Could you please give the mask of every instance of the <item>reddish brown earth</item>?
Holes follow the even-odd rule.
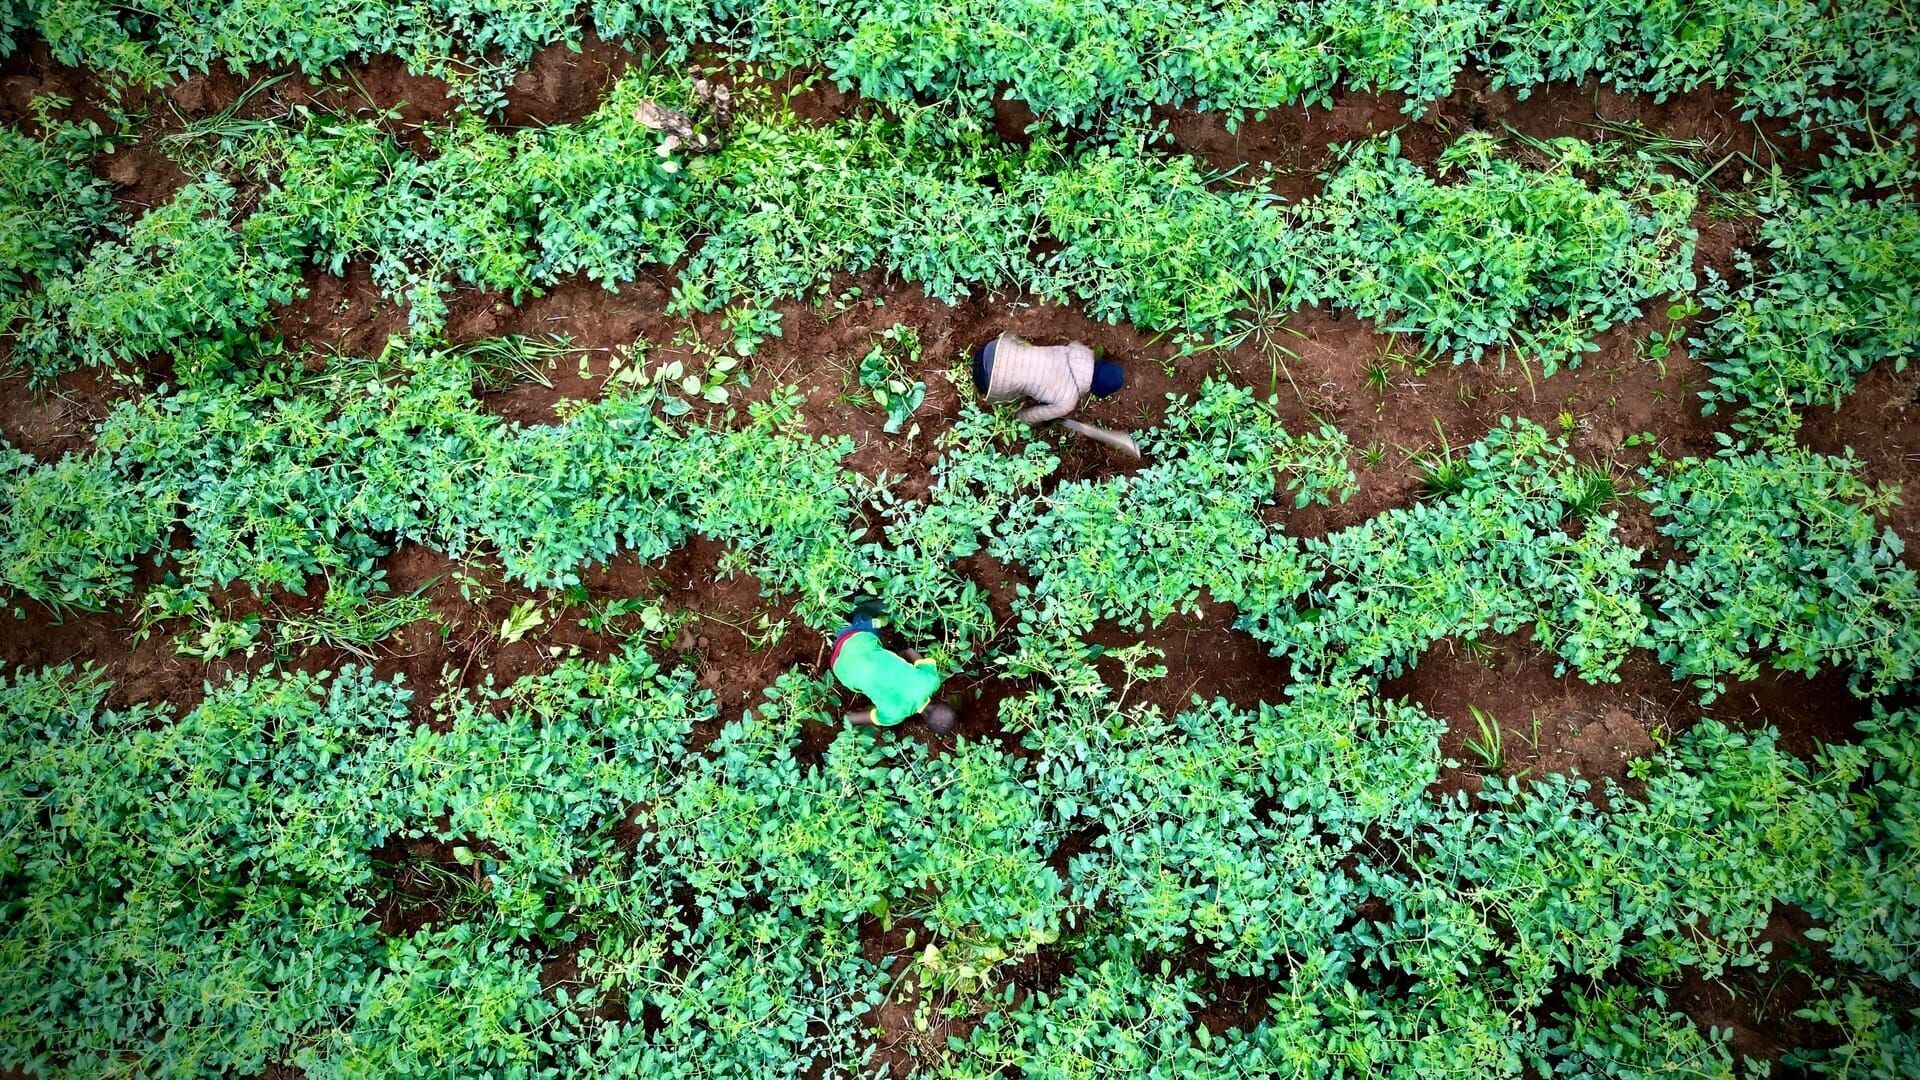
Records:
[[[1909,366],[1903,373],[1884,363],[1868,371],[1839,409],[1821,408],[1809,410],[1800,434],[1803,444],[1825,454],[1851,453],[1862,462],[1860,477],[1869,483],[1895,485],[1903,495],[1886,519],[1908,548],[1907,560],[1911,565],[1920,540],[1920,366]]]
[[[1814,679],[1767,670],[1755,681],[1730,683],[1724,693],[1705,705],[1697,688],[1674,679],[1651,652],[1636,649],[1622,665],[1618,683],[1588,684],[1573,674],[1554,674],[1559,658],[1538,648],[1528,630],[1514,635],[1487,635],[1474,644],[1448,638],[1431,647],[1411,671],[1382,684],[1382,694],[1415,702],[1449,725],[1441,746],[1445,756],[1459,764],[1445,769],[1438,790],[1478,792],[1480,776],[1495,773],[1515,778],[1556,772],[1594,781],[1625,779],[1628,762],[1653,752],[1707,716],[1740,730],[1775,726],[1785,749],[1809,755],[1821,741],[1850,741],[1855,724],[1870,717],[1870,708],[1846,690],[1844,677],[1830,674]],[[1497,767],[1468,741],[1493,748],[1480,719],[1499,728]]]
[[[844,304],[782,304],[784,336],[765,342],[732,406],[763,399],[778,384],[800,388],[808,430],[854,440],[847,466],[910,497],[924,493],[933,442],[953,423],[965,389],[960,358],[974,345],[1008,329],[1038,341],[1086,340],[1129,364],[1129,390],[1080,413],[1087,421],[1132,430],[1159,423],[1170,395],[1191,395],[1215,373],[1271,394],[1290,432],[1334,422],[1352,439],[1361,491],[1346,505],[1271,513],[1291,533],[1312,537],[1414,500],[1420,455],[1473,442],[1501,416],[1522,415],[1568,435],[1577,453],[1627,479],[1646,456],[1625,439],[1649,431],[1665,456],[1708,453],[1724,418],[1699,415],[1703,369],[1678,348],[1660,364],[1644,358],[1643,342],[1668,326],[1659,301],[1635,324],[1610,330],[1578,368],[1548,378],[1513,361],[1460,366],[1422,361],[1417,345],[1358,319],[1311,310],[1274,320],[1234,348],[1177,358],[1172,343],[1025,296],[979,296],[952,306],[870,274],[833,283]],[[666,647],[693,665],[727,721],[752,705],[783,670],[818,668],[826,644],[745,573],[723,574],[724,549],[699,539],[653,566],[626,559],[584,573],[586,604],[505,583],[487,559],[458,563],[406,546],[382,564],[395,591],[424,590],[433,612],[360,655],[318,648],[295,661],[310,670],[363,661],[415,689],[415,717],[433,723],[438,695],[547,670],[570,656],[606,658],[634,628],[631,619],[596,633],[580,624],[595,604],[643,595],[688,618]],[[1560,675],[1524,634],[1475,646],[1442,641],[1384,692],[1418,702],[1449,723],[1443,751],[1463,763],[1439,787],[1475,791],[1485,767],[1466,746],[1478,707],[1500,725],[1507,776],[1561,772],[1623,780],[1627,763],[1708,714],[1744,728],[1772,724],[1796,753],[1848,735],[1864,711],[1837,680],[1767,674],[1705,706],[1644,652],[1630,657],[1619,683],[1595,687]],[[1343,93],[1329,109],[1277,110],[1230,133],[1220,116],[1161,109],[1173,144],[1220,170],[1271,162],[1273,190],[1292,200],[1312,195],[1333,144],[1396,128],[1411,158],[1427,164],[1462,130],[1513,128],[1531,137],[1593,137],[1600,123],[1633,123],[1697,146],[1679,150],[1709,165],[1728,153],[1802,168],[1811,155],[1773,145],[1719,93],[1679,95],[1660,105],[1593,86],[1543,88],[1525,100],[1471,72],[1454,95],[1412,120],[1393,97]],[[506,334],[565,335],[577,349],[531,380],[485,392],[483,406],[514,422],[552,423],[560,404],[599,397],[613,350],[651,341],[650,362],[697,360],[700,347],[726,344],[717,319],[666,316],[672,276],[664,269],[614,291],[575,279],[522,302],[465,289],[453,296],[448,338],[458,344]],[[204,682],[263,667],[266,655],[201,664],[174,654],[175,623],[134,644],[134,607],[62,619],[29,604],[21,617],[0,616],[0,659],[21,666],[98,662],[115,682],[110,702],[198,702]],[[1282,694],[1291,672],[1232,626],[1232,609],[1208,602],[1201,617],[1180,616],[1142,634],[1102,626],[1092,641],[1114,648],[1140,640],[1163,651],[1167,677],[1131,688],[1128,702],[1176,711],[1197,694],[1247,706]],[[1919,372],[1871,371],[1842,409],[1811,411],[1802,439],[1827,453],[1852,446],[1869,480],[1903,485],[1909,497],[1890,522],[1910,542],[1916,540]],[[429,151],[424,131],[455,112],[445,85],[380,56],[333,82],[286,76],[246,99],[240,116],[277,117],[297,106],[373,117],[409,147]],[[94,163],[132,213],[165,201],[187,178],[153,140],[228,107],[277,71],[235,75],[222,69],[131,100],[149,109],[137,139]],[[297,348],[373,355],[406,318],[356,264],[340,275],[309,272],[305,297],[273,313],[273,327]],[[0,434],[42,461],[91,445],[92,431],[124,390],[83,371],[32,394],[18,378],[0,382]],[[589,114],[633,55],[592,39],[543,50],[509,90],[506,126],[565,123]],[[1674,999],[1700,1021],[1734,1028],[1736,1049],[1766,1057],[1822,1038],[1789,1019],[1799,994],[1688,981]],[[914,328],[924,351],[912,372],[929,390],[914,439],[884,435],[878,412],[849,393],[860,356],[895,322]],[[394,889],[376,918],[397,933],[446,914],[450,850],[420,840],[381,849]],[[0,121],[25,126],[36,93],[72,98],[59,117],[105,119],[92,76],[54,64],[36,43],[0,64]],[[918,1031],[919,989],[910,986],[875,1012],[877,1058],[905,1071],[972,1027],[967,1010]],[[960,738],[990,738],[1021,752],[996,719],[996,703],[1022,688],[990,675],[961,674],[950,687],[965,707],[960,729],[943,739],[903,728],[938,749]],[[815,123],[874,113],[875,107],[802,70],[772,84],[796,117]],[[1259,984],[1211,981],[1199,1018],[1216,1032],[1254,1022],[1265,1009]],[[1747,226],[1700,215],[1699,265],[1727,273]],[[1056,436],[1064,479],[1099,477],[1133,469],[1101,448]],[[1018,993],[1054,988],[1070,963],[1045,949],[1007,972]],[[897,974],[910,965],[902,924],[862,928],[869,957]],[[1007,621],[1017,575],[976,556],[961,567],[988,587],[996,616]],[[996,131],[1021,143],[1033,114],[1011,100],[997,105]],[[508,613],[531,601],[545,621],[517,643],[499,633]],[[1628,542],[1657,546],[1646,516],[1630,498],[1619,505]],[[314,598],[222,599],[233,610],[302,611]],[[798,753],[816,761],[837,731],[810,724]],[[1784,915],[1768,933],[1788,947],[1804,929]],[[1713,179],[1737,184],[1738,156]],[[712,738],[717,722],[694,733],[696,750]]]
[[[300,299],[268,313],[275,331],[293,351],[311,352],[320,357],[336,354],[362,357],[379,355],[390,336],[406,334],[408,312],[388,298],[375,283],[366,263],[350,263],[341,275],[330,274],[318,268],[310,268],[302,280]]]
[[[61,375],[44,386],[32,387],[24,373],[0,378],[0,435],[13,447],[43,461],[52,461],[73,452],[91,449],[95,428],[108,417],[117,399],[126,393],[95,369],[83,369]]]
[[[1743,167],[1804,167],[1817,161],[1818,148],[1806,150],[1768,136],[1763,125],[1738,119],[1742,110],[1729,91],[1700,90],[1658,103],[1593,82],[1535,87],[1525,96],[1511,87],[1492,89],[1487,74],[1467,69],[1450,96],[1429,106],[1418,118],[1405,114],[1403,95],[1340,91],[1329,106],[1275,109],[1230,127],[1226,114],[1165,107],[1154,110],[1175,146],[1221,171],[1251,180],[1256,174],[1243,168],[1246,162],[1272,163],[1271,190],[1294,202],[1320,191],[1317,174],[1330,165],[1337,146],[1389,132],[1398,132],[1402,153],[1423,166],[1433,166],[1442,150],[1465,131],[1513,132],[1536,140],[1568,136],[1587,142],[1609,137],[1633,142],[1651,135],[1671,142],[1660,150],[1696,159],[1709,168],[1728,154],[1736,156],[1711,178],[1720,185],[1735,185]]]

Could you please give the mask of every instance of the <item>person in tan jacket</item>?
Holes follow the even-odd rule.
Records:
[[[977,390],[991,403],[1021,400],[1033,402],[1016,414],[1021,421],[1035,425],[1070,415],[1085,393],[1104,398],[1125,386],[1124,371],[1117,362],[1096,358],[1091,348],[1079,341],[1059,346],[1035,346],[1010,333],[1004,333],[976,350],[972,376]]]

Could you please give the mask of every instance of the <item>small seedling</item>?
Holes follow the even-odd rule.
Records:
[[[1418,458],[1424,498],[1438,500],[1463,492],[1467,482],[1474,473],[1465,458],[1455,456],[1438,421],[1436,427],[1440,440],[1438,452],[1430,452]]]
[[[897,434],[924,401],[926,390],[924,383],[910,380],[906,368],[920,359],[921,347],[917,332],[901,323],[887,329],[862,360],[859,367],[859,384],[888,415],[882,430],[888,434]]]
[[[547,616],[534,599],[529,598],[515,605],[496,632],[502,644],[511,645],[521,640],[527,634],[545,624]]]
[[[1478,737],[1469,736],[1466,740],[1466,745],[1480,760],[1484,769],[1490,772],[1499,772],[1504,768],[1503,735],[1497,720],[1489,713],[1476,706],[1469,705],[1469,710],[1479,732]]]
[[[1573,485],[1566,502],[1569,515],[1578,520],[1587,520],[1617,498],[1619,493],[1617,481],[1604,466],[1592,465],[1579,467],[1573,475]]]
[[[1394,385],[1390,369],[1384,359],[1372,362],[1366,366],[1364,378],[1365,384],[1379,396],[1384,397],[1387,391]]]

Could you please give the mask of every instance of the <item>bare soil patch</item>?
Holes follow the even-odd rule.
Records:
[[[86,451],[93,445],[94,429],[105,420],[125,391],[96,370],[84,368],[61,375],[36,389],[23,373],[0,379],[0,437],[13,447],[42,461],[53,461],[70,453]]]
[[[1847,692],[1845,676],[1833,672],[1814,679],[1766,670],[1756,680],[1733,683],[1712,703],[1702,704],[1697,688],[1675,680],[1650,652],[1637,649],[1623,665],[1617,683],[1588,684],[1572,673],[1555,674],[1559,658],[1540,649],[1528,630],[1514,635],[1488,635],[1473,643],[1448,638],[1432,646],[1410,671],[1381,685],[1382,695],[1415,701],[1449,725],[1442,742],[1443,755],[1461,764],[1444,772],[1439,789],[1478,792],[1480,776],[1496,773],[1511,777],[1557,773],[1624,782],[1630,792],[1638,789],[1627,777],[1627,764],[1651,753],[1708,716],[1737,729],[1777,728],[1784,749],[1807,756],[1820,743],[1851,742],[1859,737],[1854,725],[1870,716],[1868,704]],[[1499,750],[1497,764],[1468,743]],[[1484,727],[1498,728],[1497,741]]]
[[[1861,477],[1869,483],[1894,485],[1902,492],[1902,500],[1886,517],[1887,524],[1897,533],[1911,553],[1920,542],[1920,366],[1910,366],[1902,373],[1889,363],[1881,363],[1862,376],[1855,390],[1838,409],[1824,408],[1809,409],[1800,436],[1804,445],[1826,454],[1851,454],[1862,461]]]

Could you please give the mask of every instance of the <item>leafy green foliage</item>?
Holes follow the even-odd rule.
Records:
[[[1276,5],[1159,0],[1121,12],[1084,0],[1045,3],[991,0],[935,5],[897,0],[795,1],[759,7],[705,0],[597,0],[582,12],[573,3],[421,3],[386,0],[345,9],[319,4],[234,7],[194,0],[137,19],[98,0],[36,0],[17,13],[13,25],[37,29],[63,64],[88,64],[123,81],[146,85],[195,69],[294,66],[313,73],[380,52],[399,55],[414,69],[447,78],[475,106],[497,109],[513,73],[545,44],[577,41],[584,21],[606,40],[662,39],[670,60],[682,60],[695,42],[714,43],[737,57],[825,71],[840,88],[898,107],[937,99],[961,117],[989,117],[994,97],[1007,92],[1056,125],[1081,128],[1115,127],[1162,103],[1226,112],[1234,119],[1285,106],[1328,106],[1337,87],[1405,96],[1409,113],[1446,97],[1470,62],[1519,87],[1592,78],[1659,95],[1731,83],[1748,111],[1864,131],[1877,119],[1896,126],[1915,114],[1915,59],[1901,33],[1911,22],[1895,0],[1837,9],[1800,0],[1725,0],[1682,6],[1638,2],[1614,4],[1596,12],[1562,0],[1510,0],[1492,5],[1445,0],[1413,6],[1373,0],[1324,0]]]
[[[1201,1002],[1193,973],[1172,976],[1164,965],[1157,979],[1144,974],[1140,952],[1120,942],[1094,943],[1081,968],[1066,977],[1059,989],[1010,1014],[993,1012],[964,1046],[964,1063],[941,1073],[954,1080],[1004,1075],[1007,1067],[1019,1068],[1023,1076],[1059,1078],[1094,1078],[1116,1068],[1135,1075],[1173,1076],[1217,1068],[1220,1062],[1195,1040],[1191,1009]]]
[[[1888,359],[1900,370],[1920,347],[1920,211],[1909,198],[1891,197],[1875,201],[1849,199],[1837,194],[1781,195],[1762,204],[1761,238],[1768,252],[1764,271],[1752,253],[1738,253],[1735,264],[1745,283],[1736,290],[1720,282],[1703,294],[1703,303],[1716,314],[1693,341],[1714,373],[1704,394],[1708,413],[1724,402],[1749,407],[1821,405],[1837,408],[1867,368]]]
[[[1920,720],[1911,709],[1892,713],[1883,708],[1862,728],[1865,736],[1858,748],[1833,747],[1826,750],[1834,773],[1843,777],[1857,774],[1865,779],[1847,801],[1854,836],[1843,847],[1844,856],[1808,885],[1800,904],[1829,925],[1808,931],[1809,938],[1825,942],[1835,956],[1890,981],[1920,978],[1920,890],[1915,888],[1920,849]]]
[[[823,71],[894,114],[814,126],[750,105],[714,153],[674,157],[633,114],[643,100],[686,105],[686,79],[640,70],[579,123],[505,132],[464,113],[405,150],[377,122],[327,117],[190,125],[168,143],[195,181],[123,230],[88,161],[106,142],[85,125],[0,135],[0,296],[18,363],[37,372],[165,359],[177,384],[119,408],[88,451],[44,464],[0,445],[0,580],[26,604],[101,608],[131,595],[139,560],[171,564],[146,611],[206,616],[199,656],[275,641],[354,646],[426,613],[417,597],[380,599],[380,559],[403,541],[499,562],[517,584],[578,588],[582,568],[622,553],[650,562],[703,535],[823,629],[866,593],[931,650],[1010,677],[998,718],[1021,746],[845,732],[812,754],[836,704],[822,683],[791,672],[727,724],[689,671],[664,671],[639,649],[427,704],[367,671],[265,672],[215,685],[198,707],[108,706],[104,676],[61,668],[0,678],[0,969],[0,1069],[67,1075],[248,1075],[281,1061],[314,1075],[844,1076],[871,1072],[873,1011],[902,985],[875,958],[872,930],[905,921],[973,1029],[925,1067],[943,1076],[1730,1075],[1727,1038],[1670,1013],[1658,984],[1770,962],[1762,931],[1781,904],[1807,912],[1838,973],[1804,1014],[1839,1040],[1792,1063],[1827,1076],[1912,1073],[1914,1026],[1882,984],[1916,979],[1916,716],[1880,703],[1860,742],[1797,759],[1771,733],[1702,722],[1632,768],[1634,792],[1555,775],[1439,799],[1441,721],[1374,689],[1442,638],[1526,630],[1583,678],[1605,680],[1643,642],[1710,693],[1758,668],[1848,669],[1862,694],[1904,693],[1914,682],[1914,580],[1855,465],[1770,441],[1644,474],[1680,564],[1645,572],[1615,534],[1616,480],[1523,421],[1432,460],[1427,501],[1306,542],[1285,535],[1285,510],[1350,497],[1358,485],[1339,429],[1291,435],[1253,394],[1216,379],[1140,438],[1152,461],[1131,474],[1059,482],[1047,437],[969,405],[941,441],[931,489],[909,500],[839,469],[848,442],[804,436],[790,394],[695,424],[687,397],[724,405],[735,366],[620,380],[549,427],[502,423],[474,398],[531,347],[436,348],[456,288],[496,289],[517,302],[576,274],[609,287],[676,264],[675,313],[716,312],[743,357],[780,328],[777,300],[816,297],[844,272],[883,271],[941,300],[1019,289],[1157,332],[1226,335],[1305,303],[1360,313],[1463,361],[1508,348],[1552,371],[1655,296],[1691,288],[1693,189],[1618,145],[1459,138],[1429,173],[1385,137],[1348,148],[1315,198],[1289,207],[1252,177],[1221,177],[1131,125],[1150,108],[1186,102],[1243,116],[1356,88],[1404,94],[1409,113],[1446,96],[1468,62],[1514,85],[1592,77],[1659,94],[1730,83],[1748,108],[1835,132],[1837,147],[1801,190],[1761,201],[1768,269],[1706,293],[1716,314],[1694,345],[1716,372],[1709,403],[1837,404],[1870,364],[1912,352],[1913,53],[1904,9],[1778,1],[1573,8],[1560,0],[1249,3],[734,3],[173,5],[136,14],[87,0],[39,0],[0,12],[0,47],[35,29],[59,58],[144,86],[217,63],[323,71],[379,51],[443,76],[481,112],[537,47],[595,29]],[[1103,619],[1135,631],[1219,603],[1294,665],[1295,682],[1174,712],[1131,704],[1156,650],[1084,643]],[[409,308],[416,338],[313,376],[258,335],[312,266],[337,274],[358,262]],[[224,618],[212,596],[325,586],[317,614]],[[860,373],[898,431],[923,390],[884,351]],[[1230,980],[1257,980],[1265,1019],[1221,1035],[1209,1010]],[[986,134],[1000,93],[1025,100],[1043,126],[1022,151]],[[967,559],[1023,576],[1008,635]],[[535,638],[546,616],[524,600],[500,633]],[[1043,959],[1058,977],[1014,995],[1011,970]]]
[[[1284,704],[1239,714],[1218,700],[1169,721],[1150,712],[1121,717],[1110,703],[1070,701],[1027,739],[1040,753],[1041,794],[1065,826],[1097,829],[1090,852],[1075,856],[1066,874],[1079,899],[1100,905],[1113,933],[1155,952],[1171,952],[1190,941],[1208,950],[1208,964],[1229,974],[1277,973],[1293,958],[1329,949],[1362,892],[1358,880],[1340,866],[1359,855],[1358,842],[1371,828],[1408,826],[1420,818],[1416,805],[1436,774],[1437,722],[1416,709],[1373,702],[1356,685],[1311,690]]]
[[[1258,509],[1272,500],[1289,446],[1271,407],[1255,401],[1250,391],[1212,380],[1195,402],[1170,409],[1168,424],[1141,441],[1153,463],[1134,476],[1060,484],[1045,501],[1015,506],[992,549],[993,555],[1025,564],[1040,580],[1035,600],[1068,604],[1086,610],[1085,632],[1096,618],[1118,619],[1137,627],[1195,607],[1204,591],[1224,600],[1238,595],[1247,558],[1268,531]]]
[[[1895,129],[1915,116],[1916,56],[1910,42],[1911,14],[1897,2],[1878,0],[1839,8],[1796,0],[1715,0],[1696,4],[1622,3],[1597,8],[1565,0],[1519,0],[1509,5],[1509,18],[1496,26],[1486,51],[1499,81],[1523,87],[1549,80],[1579,81],[1596,76],[1622,88],[1666,96],[1707,85],[1732,85],[1748,116],[1794,117],[1802,131],[1823,127],[1869,130],[1881,122]]]
[[[1239,329],[1248,314],[1323,302],[1399,323],[1464,361],[1511,341],[1551,365],[1570,360],[1646,297],[1690,284],[1690,191],[1636,161],[1568,150],[1542,171],[1495,157],[1487,136],[1464,137],[1445,161],[1473,163],[1460,183],[1442,185],[1400,155],[1392,137],[1360,145],[1318,199],[1289,211],[1261,189],[1209,177],[1192,158],[1151,153],[1136,142],[1076,151],[1045,141],[1020,154],[938,114],[813,126],[785,118],[743,118],[717,153],[662,158],[660,135],[631,118],[640,101],[686,102],[686,82],[643,72],[620,80],[596,112],[576,124],[502,134],[470,118],[431,130],[429,156],[400,149],[374,122],[300,116],[235,140],[219,163],[263,190],[251,212],[237,220],[233,178],[211,173],[135,223],[125,240],[99,244],[71,279],[54,282],[28,307],[24,355],[42,372],[72,362],[124,364],[170,355],[182,380],[195,382],[249,359],[269,307],[295,297],[308,262],[334,273],[361,259],[424,335],[444,326],[447,293],[458,284],[501,291],[516,301],[575,274],[611,287],[682,259],[672,309],[683,314],[735,308],[729,322],[746,352],[775,327],[760,320],[773,300],[814,296],[840,274],[882,269],[948,302],[983,289],[1023,288],[1155,331],[1214,333]],[[1060,246],[1042,257],[1032,247],[1043,231]]]
[[[60,125],[38,140],[11,128],[0,129],[0,316],[10,325],[17,305],[33,283],[46,283],[74,272],[91,242],[117,224],[109,187],[86,170],[84,160],[104,140],[97,125]]]
[[[1433,348],[1451,352],[1456,362],[1477,358],[1489,347],[1512,346],[1525,358],[1538,359],[1548,374],[1593,348],[1593,334],[1638,315],[1638,304],[1647,298],[1692,288],[1692,190],[1658,173],[1651,163],[1605,145],[1563,140],[1547,145],[1555,155],[1544,170],[1493,157],[1497,142],[1489,135],[1470,132],[1441,154],[1441,172],[1463,171],[1457,182],[1442,184],[1399,156],[1397,138],[1360,144],[1350,150],[1308,212],[1329,229],[1326,292],[1361,315],[1384,320],[1390,330],[1420,333]],[[1579,179],[1579,170],[1606,177],[1598,191]]]
[[[127,593],[134,554],[163,549],[176,522],[191,531],[192,547],[177,550],[185,580],[205,588],[243,580],[259,592],[276,585],[299,593],[313,574],[366,574],[395,541],[414,540],[459,555],[483,540],[497,550],[508,574],[531,585],[570,585],[581,566],[627,548],[647,559],[662,557],[696,531],[733,543],[769,586],[802,593],[814,613],[837,604],[842,577],[821,580],[845,555],[832,541],[849,513],[851,493],[818,442],[780,433],[791,420],[789,406],[775,402],[732,432],[671,425],[641,396],[617,396],[552,427],[516,428],[480,412],[472,398],[473,370],[457,352],[420,353],[389,379],[375,365],[340,365],[306,393],[283,393],[267,382],[248,389],[225,384],[122,406],[101,430],[94,452],[35,469],[15,453],[4,476],[9,514],[0,542],[11,588],[41,601],[95,606]],[[324,395],[327,386],[352,387],[353,393]]]
[[[1730,446],[1714,457],[1649,468],[1643,496],[1686,560],[1667,564],[1651,584],[1651,599],[1659,610],[1648,633],[1662,660],[1712,695],[1729,679],[1754,679],[1763,660],[1780,670],[1812,675],[1830,667],[1850,671],[1854,687],[1873,693],[1913,678],[1920,658],[1920,580],[1900,559],[1900,537],[1877,523],[1874,515],[1896,495],[1861,481],[1856,459],[1816,454],[1791,445],[1791,436],[1781,435],[1776,446]]]
[[[888,416],[882,430],[888,434],[897,434],[924,401],[925,385],[919,382],[908,383],[906,367],[919,361],[920,344],[917,332],[902,324],[896,324],[883,332],[882,337],[861,360],[858,373],[858,384],[871,395]]]
[[[1651,1006],[1642,1003],[1644,992],[1635,986],[1619,985],[1569,993],[1566,1013],[1556,1014],[1557,1024],[1541,1032],[1547,1053],[1557,1058],[1555,1074],[1631,1078],[1651,1075],[1719,1080],[1733,1080],[1736,1074],[1727,1044],[1731,1033],[1718,1030],[1704,1036],[1685,1015],[1662,1011],[1664,997],[1655,990]]]
[[[135,362],[160,353],[181,357],[189,368],[219,363],[245,346],[271,306],[291,302],[298,291],[301,272],[295,240],[275,217],[256,214],[234,224],[235,188],[217,176],[183,187],[169,202],[142,217],[129,230],[124,241],[106,241],[94,249],[78,274],[46,283],[46,301],[62,315],[49,340],[30,334],[25,344],[29,354],[69,348],[84,363],[108,366]]]
[[[1240,605],[1242,626],[1311,671],[1398,673],[1441,637],[1513,632],[1530,625],[1536,640],[1589,680],[1610,679],[1646,624],[1636,596],[1635,552],[1614,538],[1612,514],[1589,517],[1575,534],[1569,517],[1586,484],[1568,452],[1539,427],[1523,421],[1499,426],[1460,456],[1459,489],[1447,498],[1385,513],[1361,525],[1300,544],[1279,536],[1266,541],[1249,571]]]
[[[1148,329],[1226,330],[1255,297],[1272,290],[1286,309],[1294,297],[1319,293],[1311,259],[1305,253],[1310,237],[1295,229],[1272,195],[1244,187],[1211,188],[1195,160],[1182,156],[1157,161],[1135,150],[1103,149],[1075,158],[1062,154],[1051,167],[1028,171],[1023,178],[1050,233],[1063,245],[1036,273],[1041,293],[1061,299],[1082,299],[1093,317],[1113,321],[1125,319]]]

